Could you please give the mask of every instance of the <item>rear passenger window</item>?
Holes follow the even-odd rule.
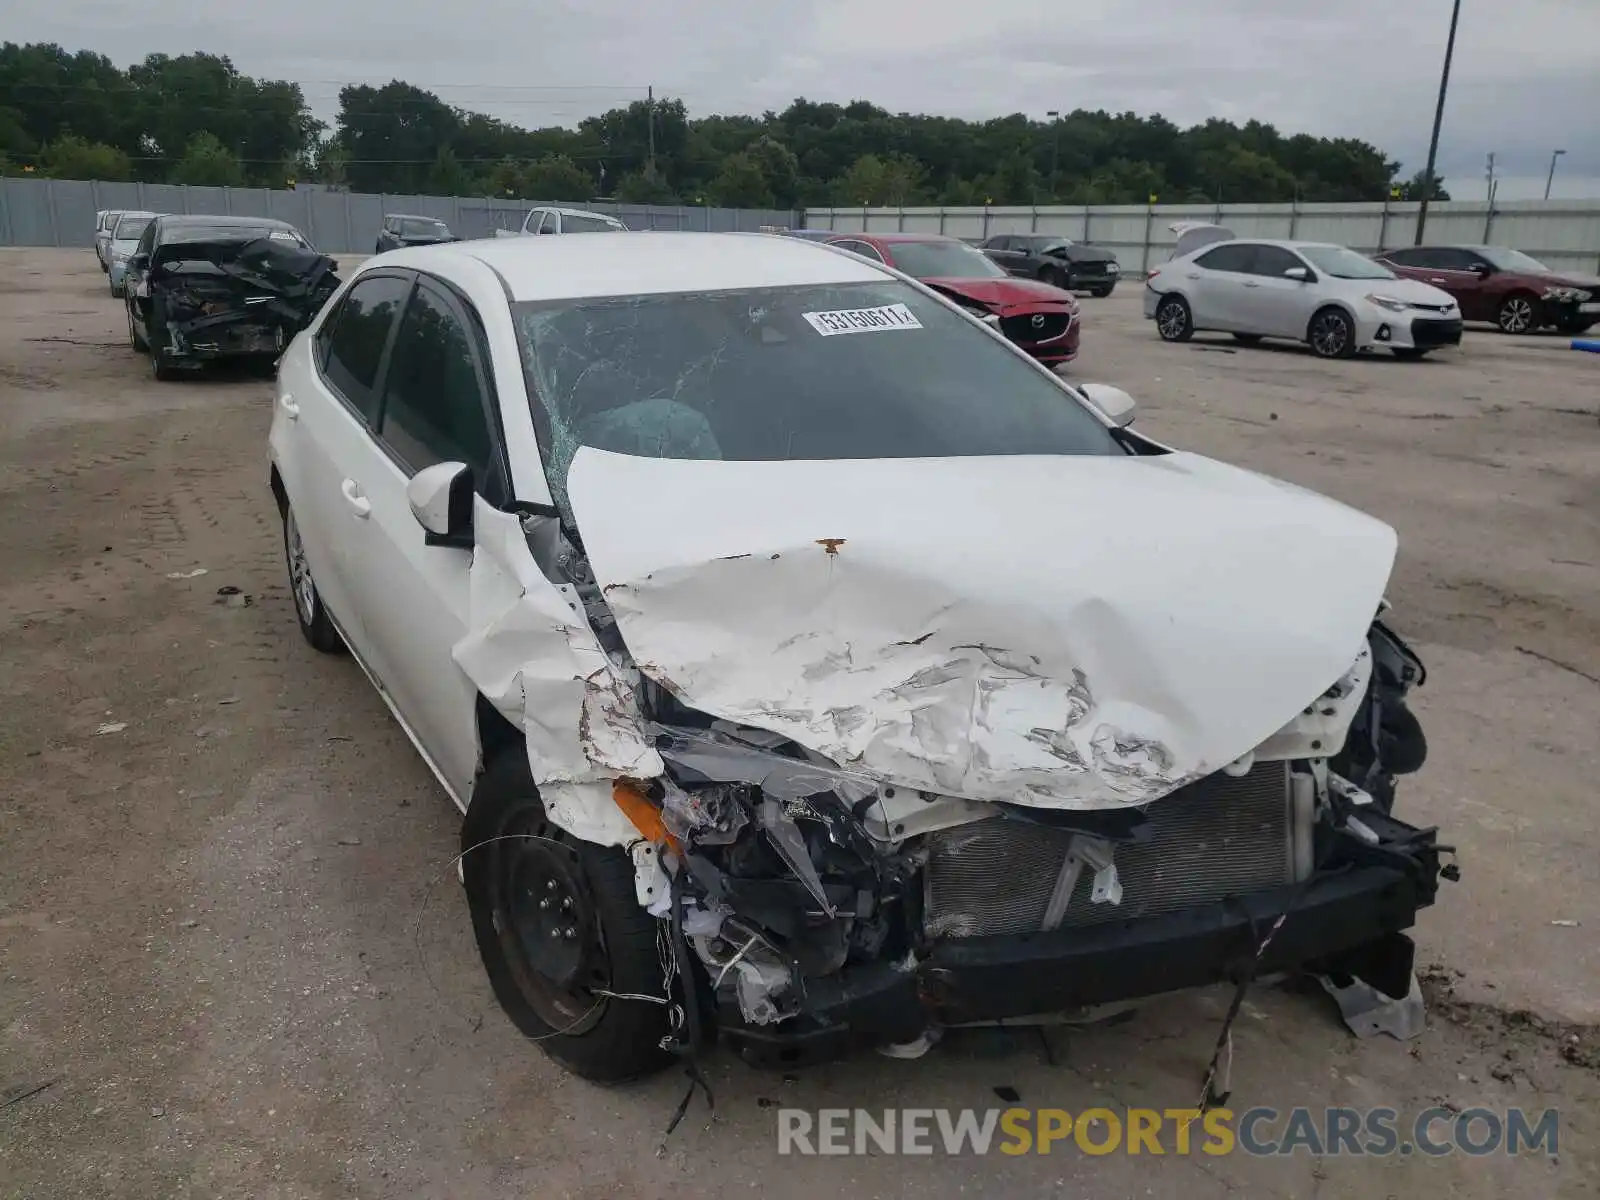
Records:
[[[357,281],[323,329],[331,328],[326,347],[323,372],[328,382],[369,424],[373,423],[377,410],[375,387],[384,347],[395,318],[411,287],[410,279],[394,276],[375,276]]]
[[[1206,252],[1195,260],[1198,265],[1210,270],[1230,272],[1247,272],[1250,268],[1254,247],[1247,245],[1226,244]]]
[[[418,286],[401,320],[387,376],[381,430],[382,441],[414,472],[443,461],[464,462],[472,468],[481,489],[490,468],[492,445],[485,398],[467,331],[446,300],[426,284]]]

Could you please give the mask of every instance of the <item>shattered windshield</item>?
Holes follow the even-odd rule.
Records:
[[[1103,424],[1044,373],[941,302],[897,281],[512,304],[523,362],[552,493],[564,507],[567,469],[580,445],[647,457],[738,460],[905,458],[1016,455],[1115,455],[1124,453]]]

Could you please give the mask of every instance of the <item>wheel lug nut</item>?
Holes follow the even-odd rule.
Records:
[[[550,902],[548,898],[539,900],[538,907],[542,910],[548,910],[550,906]]]
[[[574,940],[576,936],[576,929],[569,925],[564,931],[563,937],[568,940]]]
[[[561,906],[564,911],[570,912],[573,908],[573,900],[569,897],[563,899]]]

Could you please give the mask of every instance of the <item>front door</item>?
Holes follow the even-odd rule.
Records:
[[[1316,274],[1299,256],[1280,246],[1256,245],[1241,295],[1241,317],[1253,331],[1269,336],[1304,339],[1317,304],[1318,293],[1315,285],[1307,281]],[[1307,280],[1291,278],[1284,272],[1299,267],[1308,272]]]

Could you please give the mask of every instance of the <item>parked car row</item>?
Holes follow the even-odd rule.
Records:
[[[1499,247],[1419,247],[1388,251],[1371,258],[1343,246],[1307,241],[1238,238],[1220,225],[1174,225],[1179,237],[1171,260],[1148,271],[1143,308],[1165,341],[1185,341],[1201,330],[1228,332],[1244,344],[1277,337],[1305,342],[1319,356],[1336,358],[1384,348],[1397,357],[1414,359],[1462,342],[1465,319],[1494,321],[1506,333],[1527,333],[1548,325],[1579,334],[1600,320],[1600,279],[1554,272],[1525,254]]]
[[[1037,360],[1054,368],[1076,359],[1080,346],[1080,310],[1076,298],[1069,292],[1045,282],[1014,278],[985,253],[953,237],[914,233],[872,234],[832,234],[825,243],[901,270],[992,325]]]
[[[1362,995],[1362,1007],[1416,1005],[1408,925],[1436,898],[1446,846],[1393,815],[1396,777],[1421,767],[1426,745],[1405,700],[1423,666],[1379,618],[1396,551],[1392,528],[1340,504],[1142,437],[1126,392],[1053,377],[951,306],[1000,316],[1018,294],[1065,317],[1071,297],[949,239],[852,234],[848,253],[777,237],[635,233],[626,238],[480,240],[400,249],[366,260],[284,352],[277,375],[268,481],[282,521],[291,604],[311,647],[353,654],[462,813],[458,863],[488,981],[510,1021],[571,1072],[594,1080],[629,1080],[719,1040],[754,1061],[787,1066],[885,1042],[916,1051],[946,1025],[1013,1022],[1225,980],[1301,967]]]

